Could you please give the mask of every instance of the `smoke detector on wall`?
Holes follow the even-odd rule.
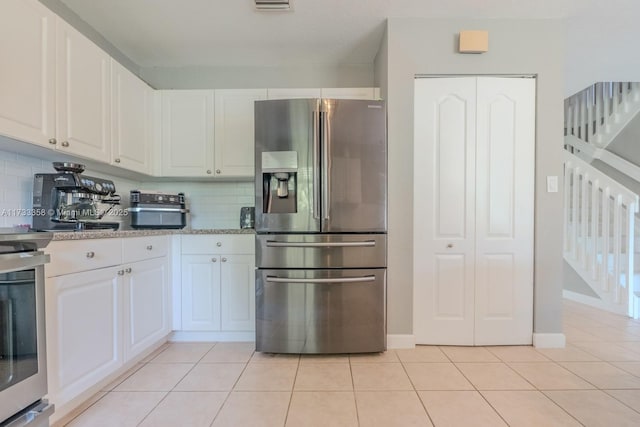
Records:
[[[257,11],[293,11],[293,0],[255,0],[255,7]]]

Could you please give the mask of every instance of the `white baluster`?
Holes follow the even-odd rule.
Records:
[[[602,262],[601,278],[602,282],[601,287],[603,291],[609,291],[609,265],[610,261],[609,256],[609,240],[611,214],[610,211],[610,189],[608,186],[602,190],[602,252],[601,256]]]
[[[591,187],[590,210],[591,214],[590,229],[590,264],[592,280],[597,281],[598,277],[597,248],[598,246],[598,203],[599,183],[599,179],[594,179]]]
[[[579,173],[579,168],[574,166],[572,173],[572,191],[571,214],[571,239],[572,245],[571,252],[571,256],[573,260],[577,260],[578,255],[577,250],[578,252],[577,245],[578,233],[577,229],[578,225],[578,201],[579,187],[578,183]]]
[[[617,82],[613,84],[613,103],[612,112],[614,117],[613,118],[614,122],[618,122],[619,118],[620,106],[619,107],[620,97],[620,84]]]
[[[602,86],[599,82],[596,86],[595,99],[595,114],[594,135],[599,136],[601,128],[602,107],[603,99],[602,90]],[[595,138],[593,142],[600,142],[599,138]]]
[[[627,264],[627,270],[628,272],[626,277],[627,281],[628,309],[628,316],[635,318],[638,316],[635,305],[635,260],[635,213],[637,208],[635,203],[629,203],[627,211],[627,226],[629,231],[627,238],[628,253]]]
[[[593,98],[592,91],[590,90],[586,92],[587,104],[587,126],[586,141],[591,143],[592,139],[592,135],[594,134],[593,125],[593,101],[592,103]]]
[[[586,270],[588,267],[588,217],[589,210],[588,201],[588,192],[589,174],[585,172],[582,176],[580,188],[580,196],[581,200],[580,205],[580,237],[581,239],[579,259],[582,265],[582,268]]]
[[[581,104],[580,115],[580,126],[581,124],[580,138],[588,142],[587,127],[587,114],[588,106],[587,91],[582,92],[581,101],[580,106]]]
[[[621,207],[622,203],[619,196],[616,196],[615,200],[613,218],[614,221],[613,226],[613,246],[612,250],[613,256],[613,265],[614,295],[613,299],[615,303],[620,303],[621,291],[620,289],[621,265]]]

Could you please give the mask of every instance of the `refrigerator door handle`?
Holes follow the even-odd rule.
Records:
[[[311,248],[328,247],[375,247],[376,245],[375,240],[360,241],[352,242],[283,242],[271,240],[268,240],[266,244],[267,247],[296,247],[301,248],[307,247]]]
[[[331,185],[329,172],[330,162],[330,146],[329,128],[327,112],[320,112],[321,132],[322,158],[322,186],[323,184],[322,193],[322,213],[324,221],[328,221],[330,217],[329,213],[330,207],[329,194],[331,190]],[[324,223],[323,228],[328,224]]]
[[[320,144],[319,137],[319,131],[320,111],[313,111],[313,178],[312,176],[313,182],[312,184],[313,188],[313,219],[320,219],[320,195],[319,188],[320,174],[319,170],[320,166],[319,145]]]
[[[266,281],[273,283],[307,283],[311,284],[316,283],[321,284],[344,283],[352,283],[371,282],[375,282],[376,277],[372,275],[372,276],[353,277],[337,278],[320,278],[316,279],[312,278],[306,279],[288,278],[284,278],[271,276],[267,276]]]

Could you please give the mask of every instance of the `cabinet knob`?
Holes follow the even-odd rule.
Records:
[[[447,243],[447,248],[452,248],[455,246],[451,243],[449,243],[448,245]]]
[[[146,247],[147,250],[152,250],[153,248],[153,246],[151,245],[149,245],[147,246]]]
[[[216,243],[217,247],[221,247],[222,245],[222,243],[220,242],[218,242]]]
[[[212,171],[211,170],[207,170],[206,173],[208,174],[212,174]]]
[[[215,263],[216,261],[217,263],[217,258],[212,258],[211,261]]]
[[[50,138],[48,142],[53,145],[57,144],[57,140],[54,138]]]
[[[114,163],[120,163],[121,162],[120,158],[116,158],[114,161],[116,162]]]
[[[121,276],[125,274],[124,270],[120,270],[116,273],[120,276]]]
[[[64,141],[60,144],[64,147],[69,147],[69,143],[68,141]]]
[[[86,253],[86,257],[90,259],[93,258],[94,258],[95,254],[93,251],[91,251]]]
[[[219,169],[217,169],[216,172],[216,174],[221,174],[221,170]]]
[[[220,260],[223,262],[227,262],[227,258],[224,257]]]
[[[125,271],[126,273],[130,273],[132,272],[132,268],[130,267],[126,268]]]

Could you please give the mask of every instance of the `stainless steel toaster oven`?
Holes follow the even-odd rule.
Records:
[[[186,205],[184,193],[171,194],[136,190],[130,191],[130,208],[128,209],[131,220],[131,227],[137,229],[183,229],[186,225],[186,215],[188,212]]]

